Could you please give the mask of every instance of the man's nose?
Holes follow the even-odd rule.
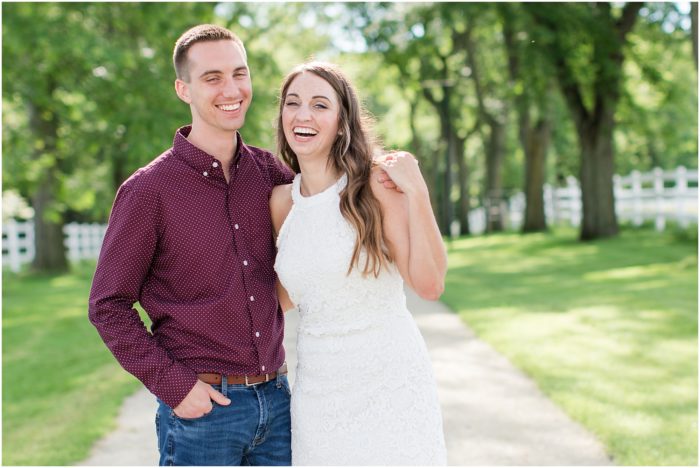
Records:
[[[223,89],[222,94],[226,97],[236,97],[238,93],[239,88],[234,79],[230,77],[225,80]]]

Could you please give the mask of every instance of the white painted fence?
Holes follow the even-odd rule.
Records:
[[[25,222],[17,222],[13,219],[3,222],[2,231],[2,261],[3,267],[8,267],[13,271],[18,271],[22,264],[29,263],[33,259],[35,254],[34,225],[33,221]]]
[[[627,176],[614,175],[615,208],[618,220],[624,222],[628,221],[638,226],[647,221],[654,222],[656,229],[663,232],[667,221],[673,221],[683,227],[698,223],[698,171],[679,167],[671,171],[664,171],[658,168],[648,173],[633,172]],[[568,176],[565,187],[544,186],[545,214],[549,225],[566,223],[576,227],[580,225],[582,213],[581,190],[576,178]],[[518,230],[522,226],[525,210],[525,194],[519,193],[509,199],[503,208],[503,212],[507,213],[506,225],[508,229]],[[474,234],[481,234],[485,232],[486,224],[486,215],[483,206],[469,211],[470,232]],[[451,230],[453,235],[459,234],[459,223],[455,221]]]
[[[34,221],[24,222],[17,222],[13,220],[7,220],[2,227],[2,259],[3,267],[8,267],[13,271],[18,271],[23,264],[31,262],[35,255],[34,232]],[[85,224],[71,223],[64,226],[63,231],[66,236],[64,240],[68,259],[72,261],[77,261],[85,259],[94,259],[98,257],[106,229],[106,225],[96,224]]]
[[[655,170],[643,174],[636,171],[627,176],[614,175],[615,208],[619,221],[631,221],[635,226],[647,221],[653,221],[657,230],[663,230],[670,219],[684,228],[698,221],[698,171],[680,167],[672,171]],[[545,213],[548,224],[567,223],[577,227],[581,220],[581,192],[576,178],[568,177],[566,186],[556,188],[546,185],[544,190],[545,202]],[[35,255],[33,222],[19,223],[11,220],[4,223],[2,229],[2,266],[17,272],[22,265],[31,261]],[[107,225],[70,223],[64,227],[65,243],[69,260],[97,259]],[[525,194],[519,193],[512,197],[505,208],[508,214],[507,224],[509,229],[519,229],[522,225],[525,208]],[[484,207],[470,210],[470,228],[473,235],[485,232],[486,220]],[[451,231],[459,233],[459,224],[454,224]]]

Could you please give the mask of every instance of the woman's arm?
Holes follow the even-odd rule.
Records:
[[[447,268],[447,256],[440,232],[433,214],[427,187],[414,157],[410,153],[401,152],[391,154],[374,169],[371,178],[371,187],[382,208],[384,236],[401,274],[409,286],[420,296],[429,300],[438,300],[444,289],[444,279]],[[379,181],[382,170],[386,172],[400,191],[387,189]]]
[[[275,238],[276,239],[283,224],[292,207],[291,188],[291,184],[275,186],[270,197],[270,208],[272,224]],[[279,303],[284,313],[296,306],[292,302],[286,290],[277,278],[276,285],[276,289]]]
[[[283,287],[280,282],[278,278],[276,281],[276,288],[278,299],[278,301],[283,312],[287,312],[295,307],[294,303],[290,300],[288,293],[284,287]]]

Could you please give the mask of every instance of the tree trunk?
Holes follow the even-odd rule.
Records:
[[[614,114],[619,100],[624,58],[624,47],[627,35],[633,28],[643,3],[627,1],[619,18],[613,19],[611,12],[611,4],[603,2],[589,4],[591,16],[597,23],[597,32],[593,36],[593,67],[596,71],[593,84],[593,106],[590,112],[586,105],[582,89],[567,59],[571,54],[571,50],[563,46],[563,41],[557,39],[557,34],[566,34],[552,17],[542,13],[543,9],[532,7],[527,9],[538,22],[546,28],[552,36],[548,52],[557,72],[559,84],[577,129],[581,154],[581,165],[582,217],[580,239],[585,240],[615,236],[619,231],[616,217],[613,186],[614,158],[613,142]]]
[[[526,159],[525,164],[525,190],[526,204],[524,220],[522,232],[537,232],[547,230],[547,226],[544,208],[544,191],[546,154],[551,134],[551,125],[548,117],[540,119],[534,128],[528,128],[524,147]]]
[[[63,225],[62,221],[53,221],[49,215],[54,198],[55,186],[57,182],[54,165],[48,172],[32,198],[32,202],[35,212],[34,224],[35,228],[35,257],[32,263],[32,268],[38,271],[47,272],[64,272],[68,270],[68,264],[65,251]]]
[[[470,235],[469,216],[469,210],[470,206],[469,199],[469,176],[467,164],[464,153],[465,143],[465,139],[457,137],[456,154],[456,159],[458,166],[458,173],[459,179],[458,181],[460,198],[457,207],[458,212],[457,216],[460,223],[460,235]]]
[[[614,122],[611,108],[607,106],[600,121],[579,128],[579,137],[581,148],[581,161],[580,178],[582,197],[582,218],[580,234],[580,240],[587,240],[615,236],[619,231],[615,210],[613,183],[614,163],[613,136]]]
[[[453,184],[453,165],[456,159],[456,143],[457,137],[452,122],[449,105],[450,99],[450,89],[448,85],[442,86],[443,95],[441,100],[437,100],[428,89],[423,89],[424,97],[436,108],[440,120],[441,136],[443,144],[442,149],[444,150],[445,164],[443,178],[442,197],[441,201],[442,213],[440,220],[441,232],[445,235],[451,235],[451,224],[454,219],[454,208],[451,199],[451,192]]]
[[[514,99],[518,115],[518,131],[519,139],[525,155],[525,172],[524,189],[526,204],[522,232],[539,232],[547,229],[544,207],[544,200],[543,187],[545,180],[545,161],[551,133],[551,124],[548,102],[552,99],[549,91],[538,91],[532,82],[528,83],[522,73],[520,43],[516,39],[514,12],[510,6],[500,4],[499,9],[503,19],[503,34],[510,78],[510,85],[514,86],[520,81],[524,91],[516,94]],[[537,102],[540,109],[540,118],[534,127],[531,125],[531,101]],[[541,93],[537,97],[534,93]]]
[[[409,99],[410,108],[409,123],[411,135],[410,149],[416,157],[421,163],[421,171],[428,187],[431,204],[433,211],[438,219],[442,219],[441,214],[440,201],[438,198],[438,185],[436,182],[439,171],[439,165],[437,160],[424,152],[425,147],[419,136],[419,133],[415,124],[415,120],[418,114],[418,98]]]
[[[454,220],[454,207],[451,199],[451,195],[453,184],[454,175],[453,166],[455,160],[456,138],[449,116],[445,117],[441,116],[441,122],[443,138],[446,142],[444,184],[444,216],[443,233],[451,236],[451,225]],[[443,102],[447,101],[446,98]]]
[[[494,119],[490,119],[488,126],[490,130],[489,135],[489,139],[487,145],[486,164],[487,168],[485,193],[486,227],[486,232],[498,232],[503,231],[505,227],[504,196],[502,185],[502,163],[504,158],[505,148],[505,138],[506,126],[502,124]]]
[[[57,137],[58,123],[55,113],[50,110],[41,108],[33,102],[28,103],[30,127],[37,139],[43,142],[43,148],[36,151],[35,158],[39,158],[42,154],[52,154],[53,160],[44,171],[43,177],[31,198],[35,214],[35,257],[32,263],[32,268],[39,271],[52,272],[63,272],[68,270],[68,264],[65,251],[63,229],[63,218],[61,214],[52,213],[59,184],[58,175]],[[52,95],[53,85],[49,84],[49,91],[48,95]]]
[[[495,99],[494,95],[489,95],[482,82],[481,70],[477,56],[477,46],[472,36],[475,25],[475,18],[469,18],[464,32],[454,34],[453,40],[460,45],[466,52],[466,64],[471,70],[471,78],[474,83],[480,121],[485,122],[489,130],[489,140],[485,141],[486,153],[486,183],[484,197],[484,207],[486,211],[486,232],[504,231],[505,224],[504,201],[502,187],[502,165],[504,158],[505,148],[506,125],[508,113],[508,105],[502,101],[499,112],[493,113],[488,111],[485,102],[488,98]]]

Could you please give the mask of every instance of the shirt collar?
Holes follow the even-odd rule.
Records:
[[[176,157],[201,174],[206,173],[206,177],[225,180],[221,167],[221,163],[211,155],[192,144],[187,138],[191,130],[191,124],[180,128],[176,131],[173,142],[173,151]],[[232,164],[238,164],[240,157],[248,154],[250,150],[243,142],[240,133],[236,132],[237,145]]]

